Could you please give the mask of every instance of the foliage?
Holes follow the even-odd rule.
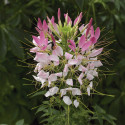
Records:
[[[95,24],[99,24],[98,25],[106,28],[105,33],[109,30],[112,30],[112,33],[116,41],[108,47],[116,50],[116,52],[112,51],[112,53],[108,62],[114,65],[108,65],[109,69],[115,71],[117,75],[111,75],[104,78],[97,89],[104,93],[113,94],[115,95],[115,98],[104,96],[105,97],[95,96],[92,97],[91,106],[97,104],[105,109],[107,113],[112,115],[117,118],[116,124],[121,125],[125,124],[125,114],[124,110],[125,102],[125,77],[124,79],[125,71],[125,43],[124,41],[125,37],[124,33],[125,25],[125,1],[121,0],[57,0],[59,1],[53,0],[8,0],[9,3],[5,3],[6,0],[1,0],[0,3],[0,86],[1,84],[0,91],[0,124],[7,124],[11,125],[18,124],[23,124],[23,118],[25,124],[30,124],[37,125],[39,120],[45,120],[46,116],[44,116],[40,119],[37,120],[34,114],[34,110],[29,110],[34,106],[41,105],[44,99],[40,95],[35,98],[27,98],[26,94],[35,91],[34,86],[23,86],[23,84],[31,84],[31,81],[27,81],[22,79],[23,77],[31,79],[29,75],[25,75],[30,72],[26,67],[24,68],[19,66],[19,58],[24,60],[30,57],[25,53],[25,49],[29,47],[22,43],[22,41],[27,44],[25,38],[30,39],[30,37],[27,32],[32,32],[32,28],[37,23],[35,18],[39,17],[43,20],[48,14],[49,16],[56,15],[57,9],[60,7],[63,12],[61,13],[68,12],[70,14],[72,19],[80,12],[83,11],[84,14],[83,21],[86,22],[92,17],[94,18]],[[103,124],[107,125],[109,124],[113,124],[114,117],[107,115],[105,117],[105,113],[102,112],[103,120],[104,118]],[[72,118],[73,124],[77,124],[77,115],[81,109],[79,109],[78,112],[72,114]],[[64,114],[57,109],[56,108],[52,108],[58,117],[58,114],[63,116]],[[37,113],[38,117],[47,113],[42,111],[43,112]],[[95,120],[98,124],[102,124],[102,119]],[[80,112],[80,120],[83,114]],[[97,111],[95,118],[100,112]],[[90,124],[94,124],[93,121],[91,121]],[[48,107],[47,110],[43,109],[46,111],[50,109]],[[82,120],[78,122],[81,124]],[[93,109],[97,110],[97,107]],[[62,117],[61,120],[65,120]],[[105,122],[106,119],[109,122]],[[28,61],[31,62],[30,58]],[[111,58],[114,60],[112,62]],[[84,113],[86,111],[81,111]]]

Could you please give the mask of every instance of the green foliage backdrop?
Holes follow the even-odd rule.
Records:
[[[94,20],[94,24],[106,29],[105,30],[104,34],[107,33],[107,37],[113,37],[114,43],[110,45],[107,49],[113,49],[109,58],[108,62],[113,65],[106,65],[110,70],[115,71],[116,75],[110,75],[105,78],[102,75],[102,82],[98,83],[100,84],[97,89],[102,92],[115,95],[114,98],[102,96],[94,96],[91,101],[91,105],[95,105],[94,109],[98,112],[101,113],[107,121],[110,116],[105,118],[105,111],[109,114],[113,115],[117,118],[116,125],[124,125],[125,123],[125,76],[125,34],[125,0],[0,0],[0,124],[17,125],[39,125],[39,116],[41,116],[41,113],[34,114],[36,110],[30,110],[35,106],[39,105],[45,100],[42,96],[43,93],[37,93],[36,97],[27,97],[27,94],[35,90],[35,86],[26,86],[23,84],[29,84],[32,82],[22,79],[27,78],[32,79],[32,77],[29,68],[25,67],[25,63],[20,63],[20,61],[30,58],[29,57],[25,50],[29,48],[26,44],[28,43],[26,39],[31,40],[31,35],[34,30],[37,18],[45,19],[47,15],[50,16],[54,15],[57,19],[57,11],[60,7],[62,14],[68,12],[72,19],[74,19],[78,13],[82,11],[84,15],[82,21],[87,22],[92,16]],[[100,121],[96,124],[102,124],[109,125],[105,122]],[[40,107],[37,111],[47,111]],[[75,119],[77,122],[77,116],[75,115],[73,121],[75,125]],[[88,124],[83,122],[79,120],[79,124]],[[58,110],[54,111],[58,116]],[[81,120],[83,114],[80,114]],[[99,105],[104,109],[100,109]],[[63,19],[63,14],[61,18]],[[27,60],[30,62],[31,60]],[[63,111],[62,114],[63,117]]]

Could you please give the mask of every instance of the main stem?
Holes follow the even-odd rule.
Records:
[[[70,125],[69,121],[69,117],[70,109],[68,104],[68,125]]]

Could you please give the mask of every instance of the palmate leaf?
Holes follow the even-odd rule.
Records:
[[[116,121],[116,118],[106,113],[106,111],[99,106],[97,105],[95,105],[94,108],[96,112],[95,113],[93,118],[95,119],[96,116],[98,120],[100,125],[103,125],[103,121],[105,120],[112,125],[116,125],[114,121],[115,119]]]

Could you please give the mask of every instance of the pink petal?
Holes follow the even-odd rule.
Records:
[[[52,42],[53,40],[54,45],[56,45],[56,42],[54,37],[51,33]]]
[[[68,45],[70,49],[74,51],[75,53],[75,49],[72,45]]]
[[[63,72],[68,72],[68,69],[69,65],[67,63],[64,68]]]
[[[42,69],[38,74],[37,76],[44,79],[47,79],[49,75],[49,72],[44,72]]]
[[[81,65],[80,65],[78,69],[80,71],[84,72],[88,70],[88,69]]]
[[[54,66],[58,66],[59,65],[59,61],[55,61],[57,62],[54,62]]]
[[[34,60],[36,60],[38,62],[43,62],[47,64],[49,60],[49,55],[46,53],[41,53],[37,52],[35,57]]]
[[[65,21],[67,17],[67,24],[69,24],[69,22],[72,26],[72,21],[70,17],[69,18],[68,14],[69,13],[65,14],[64,13]]]
[[[65,53],[65,58],[68,60],[72,58],[73,56],[73,55],[66,52]]]
[[[95,37],[91,37],[90,40],[90,42],[91,40],[94,45],[97,41],[97,39]]]
[[[83,58],[83,56],[79,54],[78,56],[77,54],[77,60],[82,60]]]
[[[38,37],[34,36],[32,36],[33,40],[35,41],[38,46],[41,46],[40,39]]]
[[[55,46],[57,47],[53,50],[52,54],[55,55],[59,56],[63,56],[63,49],[59,46]]]
[[[40,35],[40,39],[41,43],[45,40],[45,36],[43,32],[41,32]]]
[[[86,33],[86,39],[88,35],[92,24],[93,19],[91,18],[89,22],[88,27]]]
[[[80,32],[83,30],[84,26],[84,24],[79,27]]]
[[[73,65],[77,64],[78,60],[74,59],[69,59],[68,62],[69,65]]]
[[[59,77],[62,77],[62,72],[60,72],[58,73],[54,74]]]
[[[60,8],[58,8],[58,22],[60,19],[61,13],[60,12]]]
[[[85,43],[85,36],[83,34],[80,38],[78,45],[80,49],[81,47],[82,49],[82,47]]]
[[[42,30],[42,23],[39,17],[38,19],[37,28],[40,30]]]
[[[74,40],[68,40],[69,44],[70,42],[71,44],[75,49],[76,47]]]
[[[82,48],[82,52],[86,50],[91,46],[92,42],[90,41],[88,41],[88,42],[84,44]]]
[[[38,47],[33,47],[35,48],[31,48],[30,51],[30,52],[35,53],[40,50],[39,49]]]
[[[90,57],[94,57],[98,55],[102,52],[103,48],[99,48],[101,49],[93,50],[92,53],[88,56]]]
[[[94,30],[92,25],[91,28],[91,37],[94,36]]]
[[[95,32],[95,36],[97,40],[98,39],[100,35],[100,28],[98,26]]]
[[[49,58],[52,62],[53,61],[58,62],[59,60],[58,56],[54,55],[50,55]]]
[[[81,21],[82,17],[82,11],[79,16],[74,20],[74,25],[79,23]]]
[[[55,24],[54,19],[55,21],[54,16],[52,16],[51,21],[52,25],[54,25]]]
[[[82,81],[83,76],[84,77],[83,73],[81,73],[78,78],[78,80],[81,86],[83,84]]]
[[[48,30],[48,26],[45,20],[43,22],[43,31],[46,33]]]

